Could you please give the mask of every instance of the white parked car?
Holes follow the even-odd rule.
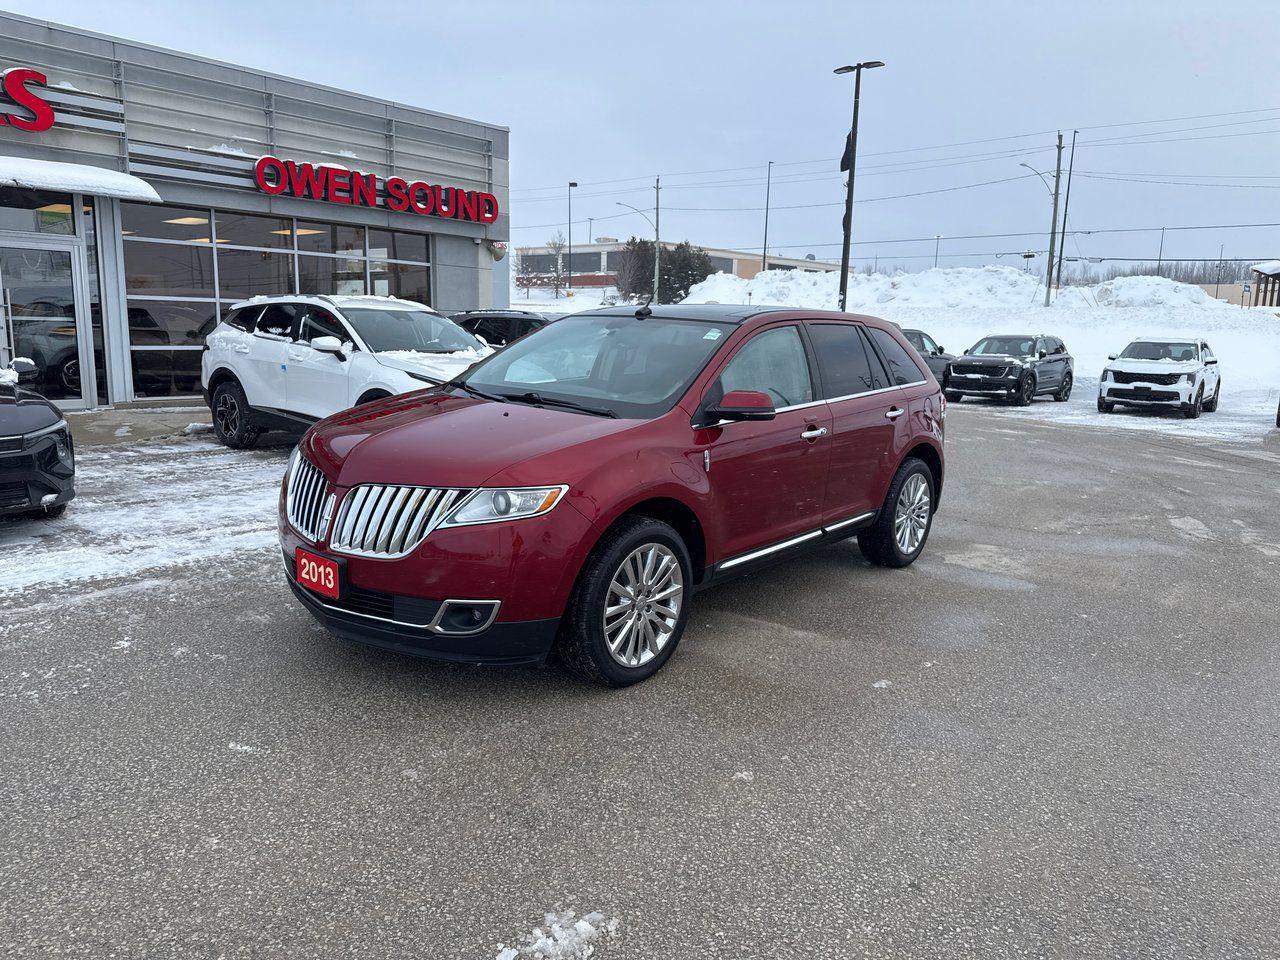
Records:
[[[204,397],[212,412],[216,436],[226,445],[237,448],[251,447],[266,428],[302,426],[363,402],[423,389],[451,379],[494,351],[443,315],[414,302],[375,296],[279,296],[255,298],[234,305],[207,337],[201,372]]]
[[[1187,339],[1141,338],[1132,342],[1118,355],[1112,355],[1102,374],[1097,405],[1100,412],[1111,413],[1116,405],[1177,407],[1189,419],[1198,417],[1202,411],[1217,411],[1221,394],[1221,379],[1218,361],[1204,338]]]

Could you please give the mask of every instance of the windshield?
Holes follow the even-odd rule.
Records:
[[[1011,336],[1009,337],[988,337],[981,340],[968,352],[972,355],[999,355],[1023,357],[1032,356],[1035,341],[1034,337]]]
[[[447,318],[426,310],[388,305],[389,306],[344,308],[343,313],[355,330],[373,352],[408,351],[431,353],[447,353],[484,349],[479,341]]]
[[[1197,357],[1197,344],[1186,342],[1163,342],[1135,341],[1127,346],[1120,355],[1120,359],[1127,359],[1178,362],[1183,361],[1195,361]]]
[[[573,403],[594,412],[610,411],[623,418],[647,419],[667,413],[732,330],[722,324],[670,319],[580,315],[568,317],[537,330],[474,367],[456,381],[488,395],[538,402],[533,395],[551,404]]]

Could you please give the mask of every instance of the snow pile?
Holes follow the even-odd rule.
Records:
[[[886,304],[938,308],[977,308],[1034,306],[1043,302],[1044,288],[1038,277],[1005,265],[977,267],[935,268],[916,273],[876,274],[851,274],[848,295],[849,311],[871,311]],[[767,271],[748,281],[730,274],[718,273],[692,288],[685,303],[744,303],[786,305],[835,310],[838,305],[839,272]],[[1137,276],[1117,278],[1092,287],[1065,288],[1055,297],[1055,305],[1061,308],[1092,306],[1131,307],[1226,307],[1225,302],[1214,300],[1199,287],[1162,278]]]
[[[578,919],[572,909],[544,914],[544,925],[525,935],[518,946],[500,945],[496,960],[517,960],[524,957],[533,960],[585,960],[594,955],[596,942],[613,936],[619,927],[617,919],[607,919],[599,912],[591,912]]]
[[[7,368],[0,368],[0,386],[16,386],[19,380],[19,376],[18,372],[6,367]]]

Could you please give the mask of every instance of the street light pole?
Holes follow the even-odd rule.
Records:
[[[851,72],[855,74],[855,84],[852,123],[848,139],[848,147],[840,166],[841,170],[847,169],[849,174],[846,190],[841,266],[839,302],[839,308],[842,312],[846,307],[850,256],[852,215],[853,207],[861,76],[863,70],[881,67],[885,64],[880,61],[867,61],[852,65],[847,65],[836,68],[833,72],[840,76]]]
[[[935,253],[934,268],[937,268],[938,264],[941,235],[935,235]]]
[[[761,270],[763,271],[767,270],[768,230],[771,186],[771,172],[774,161],[768,161],[767,170],[766,193],[763,245],[762,251]]]
[[[655,245],[654,284],[651,302],[656,302],[656,298],[658,286],[657,282],[658,258],[658,227],[657,223],[641,210],[629,204],[618,201],[615,201],[616,205],[622,206],[636,213],[641,216],[654,228],[655,234]],[[655,216],[659,213],[655,207]]]
[[[654,221],[655,237],[654,270],[652,302],[659,303],[660,251],[660,178],[655,177],[655,217]]]
[[[568,181],[568,234],[567,245],[568,249],[566,269],[567,277],[567,290],[571,296],[572,285],[572,189],[579,185],[574,181]]]

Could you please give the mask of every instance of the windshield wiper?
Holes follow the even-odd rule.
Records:
[[[506,402],[507,398],[500,395],[490,394],[476,389],[463,382],[451,382],[444,385],[452,387],[463,391],[470,395],[487,400],[499,402]]]
[[[532,391],[519,394],[502,394],[503,399],[524,402],[539,406],[556,406],[571,409],[590,414],[615,419],[619,418],[617,413],[611,409],[604,409],[592,407],[574,401],[545,397]]]

